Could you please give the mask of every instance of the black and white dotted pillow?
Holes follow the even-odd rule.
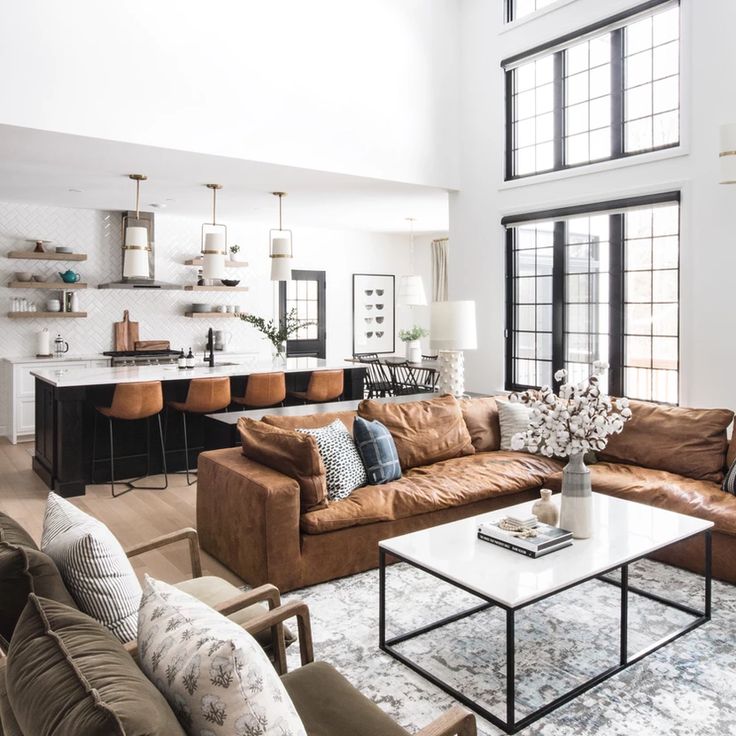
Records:
[[[297,431],[314,437],[326,471],[326,482],[328,495],[331,500],[338,500],[346,498],[357,488],[365,485],[367,481],[365,469],[352,437],[342,421],[338,419],[325,427],[312,429],[300,428]]]

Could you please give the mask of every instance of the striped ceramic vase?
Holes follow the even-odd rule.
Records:
[[[583,461],[583,453],[574,453],[569,456],[568,462],[563,471],[560,513],[560,527],[571,531],[574,538],[581,539],[589,538],[593,532],[593,502],[591,486],[590,471]]]

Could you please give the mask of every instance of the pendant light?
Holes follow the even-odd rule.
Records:
[[[427,301],[423,281],[421,276],[414,274],[399,276],[397,299],[397,303],[409,306],[427,306]],[[414,218],[406,218],[410,225],[410,270],[414,271]]]
[[[293,257],[292,236],[291,230],[285,230],[282,226],[282,199],[288,193],[282,192],[271,193],[279,198],[279,228],[270,230],[269,255],[271,259],[271,281],[287,281],[291,280],[291,269]]]
[[[150,244],[149,231],[146,221],[140,219],[140,182],[147,180],[147,176],[142,174],[130,174],[129,179],[136,181],[136,190],[135,219],[125,216],[123,221],[124,231],[123,260],[123,278],[150,278],[149,260]]]
[[[207,279],[219,280],[227,278],[225,266],[227,247],[227,229],[225,225],[216,223],[216,200],[218,190],[224,188],[219,184],[205,184],[212,192],[212,223],[203,223],[202,228],[201,250],[202,258],[202,278]]]

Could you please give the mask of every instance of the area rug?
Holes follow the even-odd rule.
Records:
[[[713,620],[654,653],[520,732],[545,736],[616,735],[736,735],[736,586],[713,582]],[[302,598],[310,605],[316,658],[333,664],[346,678],[412,734],[455,703],[451,697],[378,648],[378,571],[371,571],[287,594],[286,599]],[[594,580],[522,610],[516,617],[517,719],[618,661],[620,589]],[[400,645],[401,651],[501,717],[505,715],[505,615],[492,608]],[[477,604],[478,600],[406,564],[392,565],[387,572],[387,636],[400,634]],[[703,605],[703,578],[678,569],[646,560],[630,567],[630,583],[699,608]],[[631,593],[629,608],[629,653],[636,652],[692,620],[687,615]],[[479,733],[488,736],[503,732],[479,718]],[[289,649],[290,667],[299,666],[298,648]]]

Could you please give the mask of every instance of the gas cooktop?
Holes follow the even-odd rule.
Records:
[[[129,351],[106,351],[101,354],[110,357],[165,357],[178,355],[180,351],[174,350],[133,350]]]

